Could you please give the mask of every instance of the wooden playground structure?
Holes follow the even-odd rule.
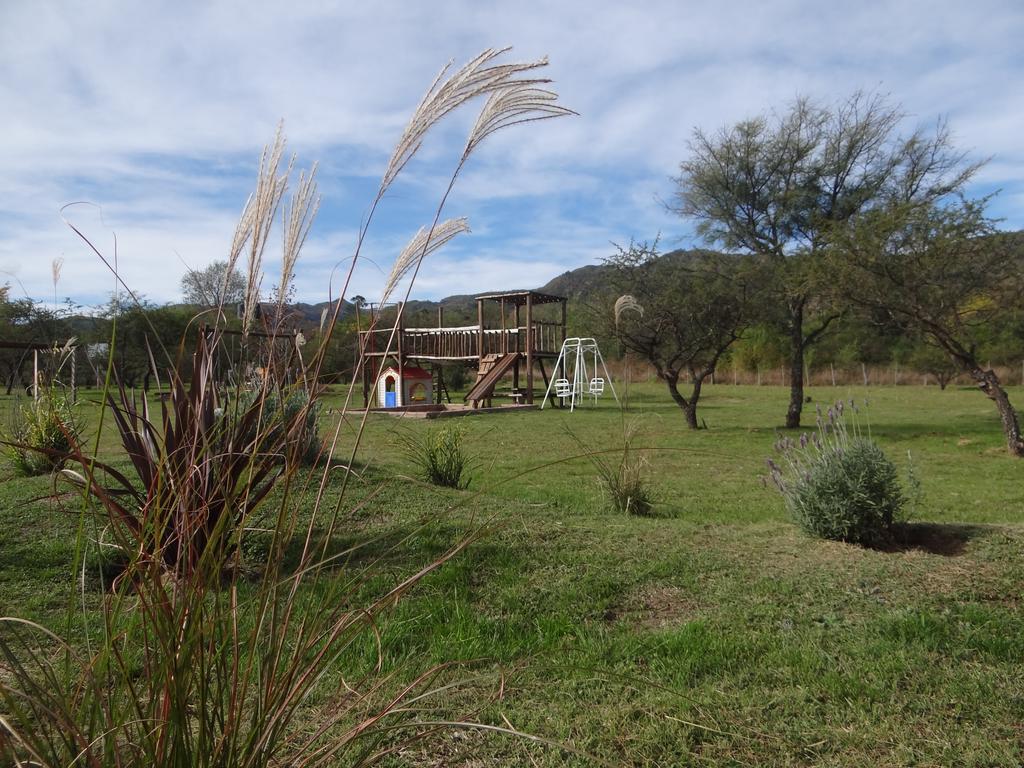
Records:
[[[508,396],[517,405],[533,405],[535,396],[535,372],[539,370],[544,384],[541,394],[549,385],[567,331],[566,298],[532,291],[516,291],[476,296],[477,324],[445,328],[443,310],[439,308],[437,327],[404,327],[402,307],[398,305],[397,326],[359,331],[360,365],[364,403],[367,408],[378,407],[422,409],[440,406],[444,397],[448,397],[441,366],[446,363],[476,364],[476,381],[464,397],[467,408],[491,408],[497,385],[511,372],[512,380]],[[433,387],[418,391],[429,392],[432,403],[406,402],[403,371],[407,368],[420,371],[428,367],[433,372]]]

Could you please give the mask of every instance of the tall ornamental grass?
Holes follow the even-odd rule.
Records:
[[[400,434],[398,438],[399,447],[409,462],[414,466],[419,477],[425,481],[437,486],[459,489],[468,488],[470,481],[470,472],[475,462],[465,445],[465,430],[456,424],[448,423],[428,429],[421,433],[409,431]]]
[[[371,765],[382,762],[411,740],[431,738],[442,725],[432,704],[449,683],[438,678],[445,670],[426,669],[406,683],[383,671],[380,623],[398,600],[467,544],[464,538],[414,573],[399,577],[375,560],[358,567],[346,564],[349,552],[336,552],[334,532],[357,505],[348,492],[367,413],[353,414],[351,385],[317,470],[303,469],[296,452],[321,394],[324,358],[342,303],[336,298],[319,347],[308,360],[267,366],[253,396],[221,392],[213,361],[224,354],[224,307],[208,313],[191,366],[184,366],[184,346],[168,353],[167,398],[157,409],[118,386],[108,366],[104,412],[95,442],[73,441],[63,478],[82,494],[82,517],[66,626],[58,631],[17,617],[0,619],[0,763],[7,765],[160,768]],[[448,194],[467,160],[491,133],[513,125],[568,114],[537,75],[547,60],[503,64],[500,51],[488,50],[455,71],[446,67],[432,84],[399,140],[361,230],[338,296],[346,296],[367,232],[387,191],[414,156],[428,131],[452,111],[478,99],[484,103],[433,218],[404,253],[383,293],[390,296],[401,279],[410,291],[423,259],[442,240],[465,228],[440,222]],[[228,254],[227,276],[242,261],[248,266],[244,329],[255,329],[264,258],[275,222],[282,221],[281,286],[288,286],[318,206],[314,169],[294,177],[293,161],[283,162],[284,139],[280,134],[262,155],[255,191],[245,206]],[[128,564],[117,581],[89,600],[80,571],[89,538],[116,543]],[[260,578],[253,580],[238,566],[248,532],[259,526],[271,536]],[[100,436],[113,423],[128,459],[127,464],[96,460]],[[300,387],[303,403],[289,415],[272,404]],[[343,458],[335,460],[344,423],[353,439]],[[114,262],[71,225],[98,257],[113,268]],[[375,648],[378,663],[367,663],[367,649]]]

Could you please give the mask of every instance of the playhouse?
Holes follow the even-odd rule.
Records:
[[[390,365],[381,371],[378,383],[378,408],[398,408],[412,405],[427,404],[433,402],[433,378],[431,373],[419,367]]]

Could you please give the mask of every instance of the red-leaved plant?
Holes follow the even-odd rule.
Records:
[[[99,436],[92,451],[77,445],[70,458],[77,468],[66,476],[82,490],[82,531],[98,520],[128,556],[124,579],[102,595],[98,612],[71,603],[68,619],[80,628],[72,642],[33,622],[9,618],[0,621],[0,760],[22,766],[195,766],[369,765],[398,750],[401,741],[435,734],[440,723],[430,715],[428,694],[441,670],[432,669],[403,684],[367,659],[366,649],[380,644],[377,622],[410,588],[465,547],[466,537],[407,577],[390,577],[375,560],[357,570],[335,571],[347,553],[332,552],[332,536],[339,515],[361,503],[346,496],[366,413],[346,451],[350,461],[309,470],[289,458],[296,431],[317,402],[325,351],[342,305],[338,299],[318,348],[295,376],[274,365],[264,372],[256,398],[223,400],[213,366],[222,349],[223,311],[217,311],[212,333],[200,334],[187,386],[179,364],[171,371],[167,399],[155,420],[144,397],[137,401],[108,375],[105,396],[130,464],[128,472],[97,458]],[[507,64],[494,61],[505,51],[488,50],[449,75],[446,68],[433,83],[397,144],[362,229],[340,296],[344,296],[377,204],[419,148],[427,130],[459,106],[479,97],[486,100],[450,182],[484,138],[505,127],[569,113],[535,75],[547,60]],[[262,155],[256,189],[245,208],[229,253],[227,275],[245,253],[249,271],[243,330],[252,331],[262,278],[261,263],[272,226],[281,212],[284,230],[278,313],[317,207],[314,171],[301,175],[288,199],[291,163],[279,171],[284,142],[280,135]],[[403,277],[413,281],[423,258],[461,227],[440,222],[446,191],[431,223],[400,256],[385,294]],[[258,506],[271,541],[260,575],[254,581],[234,566]],[[268,416],[267,399],[306,386],[308,404],[283,425]],[[351,386],[324,455],[334,455],[354,391]],[[298,545],[298,560],[285,561],[285,550]],[[82,235],[84,241],[106,263],[112,263]],[[78,573],[86,541],[80,535]]]

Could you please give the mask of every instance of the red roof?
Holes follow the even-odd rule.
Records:
[[[405,366],[402,370],[403,376],[408,379],[427,379],[432,380],[432,375],[427,371],[421,368],[413,366]],[[393,371],[397,374],[398,370],[397,367],[393,365],[384,370],[389,371]]]

